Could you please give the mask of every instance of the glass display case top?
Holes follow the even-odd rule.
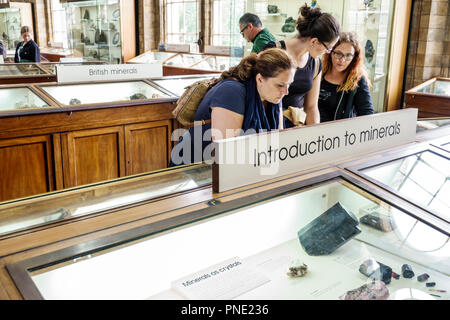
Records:
[[[229,69],[231,67],[237,65],[241,61],[241,57],[235,57],[215,56],[210,56],[196,64],[193,65],[193,68],[198,69],[204,70],[219,71],[225,71]]]
[[[166,170],[165,174],[150,173],[131,178],[125,178],[77,188],[76,190],[53,193],[24,199],[9,201],[5,203],[0,203],[0,209],[2,213],[0,217],[0,236],[27,229],[64,220],[70,219],[138,203],[163,196],[202,187],[211,183],[211,167],[206,165],[194,165],[181,170]]]
[[[441,127],[450,126],[450,118],[429,118],[427,119],[423,118],[417,121],[416,132],[420,132],[425,130],[429,130],[436,129]]]
[[[215,75],[202,75],[200,76],[192,76],[176,78],[170,78],[152,79],[151,81],[155,83],[159,86],[163,88],[177,96],[181,96],[185,90],[186,87],[198,81],[209,79],[219,76]]]
[[[171,66],[183,67],[187,68],[191,68],[194,64],[198,63],[208,57],[208,56],[200,54],[186,54],[182,53],[184,54],[178,54],[164,62],[164,65]]]
[[[426,151],[360,170],[373,179],[382,183],[392,189],[399,194],[409,199],[414,202],[431,210],[444,219],[450,222],[450,158],[442,156],[430,151]]]
[[[106,238],[77,247],[78,251],[68,249],[55,255],[41,256],[41,265],[35,263],[27,267],[33,284],[45,299],[330,299],[450,299],[450,294],[444,291],[436,296],[425,283],[428,278],[439,288],[447,288],[450,284],[450,245],[448,235],[422,222],[400,209],[368,193],[344,179],[338,178],[317,184],[313,187],[292,191],[276,197],[260,198],[236,205],[234,210],[221,212],[206,219],[179,224],[158,233],[140,228],[140,233],[118,241],[114,246]],[[79,250],[90,250],[83,253]]]
[[[49,105],[36,94],[28,87],[16,87],[14,88],[0,88],[0,111],[15,110],[36,108],[49,107]]]
[[[170,52],[150,51],[142,54],[129,60],[128,63],[148,63],[156,61],[160,61],[163,63],[177,54],[177,53]]]
[[[172,98],[169,94],[144,81],[124,81],[122,82],[98,83],[89,83],[57,85],[40,86],[41,89],[61,104],[67,106],[94,104],[139,100],[146,100],[166,98]]]
[[[45,70],[41,68],[36,64],[30,63],[17,63],[13,64],[0,64],[0,77],[12,77],[25,76],[29,76],[48,75],[49,73]]]
[[[450,97],[450,79],[446,80],[442,79],[435,79],[437,80],[433,81],[428,85],[426,85],[417,90],[416,92],[427,93],[437,95],[447,96]]]

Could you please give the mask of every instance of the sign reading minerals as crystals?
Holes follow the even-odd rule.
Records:
[[[297,172],[336,161],[342,160],[412,142],[415,140],[417,113],[417,109],[406,109],[341,120],[315,125],[250,135],[245,135],[230,139],[219,140],[214,143],[215,156],[213,164],[213,187],[215,192],[220,192],[280,176]]]

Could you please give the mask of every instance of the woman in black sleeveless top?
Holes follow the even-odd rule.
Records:
[[[337,41],[340,30],[339,24],[335,18],[328,13],[324,13],[317,7],[313,8],[305,5],[300,8],[300,15],[297,20],[296,28],[299,34],[295,37],[286,41],[274,42],[269,42],[264,49],[278,46],[284,49],[296,60],[298,67],[294,77],[294,81],[289,88],[289,94],[283,98],[283,109],[285,110],[289,107],[302,108],[306,114],[305,124],[312,124],[320,122],[320,115],[318,109],[318,100],[320,87],[321,73],[321,63],[318,57],[327,52],[330,52],[334,45]],[[295,126],[290,120],[285,119],[285,128]]]

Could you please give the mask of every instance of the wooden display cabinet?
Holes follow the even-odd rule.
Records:
[[[25,102],[20,100],[11,106],[17,105],[19,109],[7,108],[10,104],[0,105],[0,172],[3,179],[0,183],[0,201],[117,178],[168,167],[172,145],[170,138],[174,127],[178,127],[172,113],[177,98],[147,81],[134,81],[59,85],[50,83],[25,87],[38,96],[39,102],[33,101],[33,108],[20,109]],[[74,99],[74,93],[84,103],[72,106],[69,100]],[[135,93],[146,95],[130,100]],[[16,86],[9,89],[21,89],[25,88]],[[17,96],[22,97],[24,92],[18,92]],[[29,97],[27,103],[31,104]],[[9,90],[4,87],[3,91]]]
[[[418,118],[425,118],[446,117],[450,116],[450,78],[435,77],[405,92],[405,106],[408,108],[418,108]]]

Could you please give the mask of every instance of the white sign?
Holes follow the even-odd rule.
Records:
[[[205,48],[205,53],[208,54],[229,55],[228,56],[230,55],[230,47],[226,46],[212,46],[206,45]]]
[[[190,45],[188,44],[165,44],[165,50],[168,51],[182,52],[189,53],[190,51]]]
[[[60,62],[63,63],[79,63],[83,62],[83,58],[81,57],[67,57],[63,58],[64,57],[60,58]]]
[[[139,64],[122,64],[100,65],[80,65],[76,66],[70,65],[65,65],[61,64],[56,66],[57,78],[57,83],[82,82],[101,81],[142,79],[153,77],[162,77],[162,62],[153,62],[155,63]]]
[[[242,186],[305,170],[332,162],[386,149],[415,141],[417,114],[417,109],[406,109],[353,118],[327,123],[267,133],[256,134],[221,140],[215,142],[215,163],[213,163],[213,188],[215,192],[221,192]]]

